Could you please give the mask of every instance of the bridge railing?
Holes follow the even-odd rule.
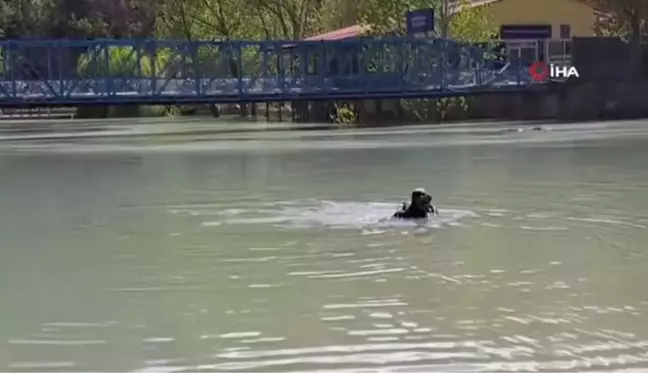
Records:
[[[236,101],[307,99],[328,99],[377,96],[409,97],[427,95],[444,95],[481,89],[508,89],[529,84],[528,72],[495,53],[483,49],[446,40],[407,39],[399,38],[375,39],[369,38],[329,42],[309,41],[227,41],[111,40],[88,40],[0,41],[0,103],[7,102],[110,102]]]

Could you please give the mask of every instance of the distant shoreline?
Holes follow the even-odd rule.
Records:
[[[611,121],[593,121],[571,122],[545,121],[536,120],[532,121],[495,121],[489,120],[456,122],[440,124],[418,123],[372,127],[341,128],[333,124],[323,123],[301,123],[228,120],[224,117],[220,119],[194,117],[190,119],[176,120],[172,118],[140,118],[134,123],[127,119],[60,120],[0,121],[0,142],[45,141],[56,141],[74,139],[103,139],[167,137],[178,136],[182,137],[223,135],[225,140],[230,135],[264,132],[291,133],[314,131],[337,133],[341,135],[357,132],[365,134],[391,132],[395,134],[405,134],[411,131],[429,130],[439,135],[465,133],[492,135],[502,135],[510,133],[538,130],[549,130],[568,127],[583,127],[589,125],[603,125]],[[614,121],[616,127],[619,122],[631,124],[643,122],[641,120]],[[34,126],[29,126],[32,121]],[[181,127],[187,125],[186,129]]]

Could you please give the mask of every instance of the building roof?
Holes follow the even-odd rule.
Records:
[[[351,26],[335,30],[303,39],[309,41],[338,40],[357,37],[361,36],[369,30],[369,26],[359,25]]]
[[[469,7],[476,7],[486,5],[502,1],[504,0],[469,0],[470,2]],[[461,0],[449,0],[450,5],[449,6],[450,12],[453,13],[460,11],[463,8],[459,4]],[[573,0],[585,4],[592,8],[596,11],[602,11],[601,9],[597,9],[597,7],[593,5],[592,1],[584,0]]]

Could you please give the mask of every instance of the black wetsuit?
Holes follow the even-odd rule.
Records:
[[[403,206],[403,210],[397,212],[392,216],[396,218],[407,219],[423,219],[428,217],[428,214],[432,213],[432,214],[436,213],[436,208],[431,205],[428,211],[424,210],[413,204],[408,205],[410,206]]]

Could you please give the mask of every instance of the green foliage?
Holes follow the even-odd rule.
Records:
[[[147,55],[141,55],[143,52],[127,45],[123,47],[117,47],[99,48],[93,51],[87,52],[80,57],[77,64],[77,70],[80,76],[91,76],[100,74],[106,76],[105,72],[108,71],[108,76],[113,77],[127,77],[131,76],[152,77],[154,69],[153,63],[155,63],[156,76],[160,76],[160,74],[169,61],[171,53],[161,53],[157,55],[155,60]]]
[[[438,119],[442,122],[447,119],[456,119],[462,116],[467,112],[469,108],[469,104],[467,98],[464,96],[457,97],[446,97],[436,100],[436,108]],[[455,118],[452,118],[453,114]]]
[[[137,52],[131,47],[112,47],[108,48],[98,48],[94,51],[90,51],[80,57],[77,63],[77,70],[81,76],[91,76],[105,74],[108,70],[108,75],[112,77],[136,75],[138,71],[142,71],[141,76],[147,76],[151,74],[150,61],[146,55],[138,60]]]
[[[362,23],[370,26],[372,35],[384,35],[388,34],[399,35],[404,35],[406,32],[406,13],[411,10],[423,8],[438,8],[439,0],[366,0],[365,5],[361,12],[360,17]]]
[[[488,5],[472,6],[470,0],[459,0],[458,4],[458,11],[454,13],[449,23],[450,35],[454,40],[465,43],[476,43],[488,41],[497,36],[497,29],[492,21],[488,11]],[[466,97],[461,96],[459,97],[450,97],[442,98],[436,101],[436,112],[439,120],[443,121],[452,116],[463,116],[469,109],[469,103]]]
[[[320,13],[320,25],[321,31],[327,31],[340,28],[359,23],[361,14],[368,5],[368,0],[327,0],[323,2]]]
[[[343,126],[347,127],[352,126],[357,123],[358,117],[356,111],[351,107],[347,104],[343,104],[339,105],[336,104],[335,109],[335,113],[331,117],[334,123]]]
[[[448,14],[447,19],[436,20],[438,25],[448,24],[449,37],[459,42],[470,43],[487,41],[493,38],[497,31],[495,26],[491,21],[488,11],[488,5],[472,6],[470,0],[460,0],[451,4],[448,8]],[[407,11],[422,8],[432,7],[439,10],[443,7],[442,0],[367,0],[367,7],[363,8],[362,17],[363,22],[371,27],[373,33],[380,35],[389,34],[403,35],[406,31],[405,15]],[[405,110],[410,112],[417,120],[422,121],[430,120],[434,118],[441,120],[467,112],[469,104],[465,97],[445,98],[437,100],[402,100],[401,104]]]
[[[206,40],[227,40],[290,39],[300,39],[318,32],[325,28],[326,11],[330,1],[326,0],[166,0],[161,8],[157,21],[157,35],[179,37],[191,40],[201,39]]]
[[[609,13],[609,17],[605,17],[599,20],[595,28],[602,36],[615,36],[638,42],[641,38],[642,29],[642,25],[648,21],[648,3],[644,0],[585,0],[595,8]],[[644,26],[643,28],[644,36],[647,30]]]
[[[468,43],[484,42],[490,40],[497,35],[497,28],[493,22],[488,12],[489,5],[471,6],[471,0],[459,0],[458,5],[459,9],[452,17],[449,24],[451,38],[460,42],[470,42]]]
[[[166,116],[170,116],[168,117],[175,116],[180,116],[182,113],[182,107],[174,105],[172,106],[166,106],[163,115]]]
[[[626,40],[631,32],[628,24],[623,22],[615,18],[609,18],[611,19],[600,20],[596,22],[595,26],[595,30],[598,35],[606,37],[618,37]]]
[[[635,84],[639,81],[635,78],[641,75],[644,68],[644,53],[641,43],[646,40],[648,28],[646,26],[648,19],[648,3],[644,0],[587,0],[594,8],[608,12],[608,17],[601,18],[594,28],[601,35],[621,37],[630,43],[630,56],[623,70],[626,74],[627,83]]]
[[[0,0],[0,36],[9,37],[15,35],[35,37],[47,35],[49,31],[56,22],[55,18],[49,17],[57,7],[55,0]]]
[[[171,38],[181,38],[189,40],[248,40],[271,39],[300,39],[323,30],[325,10],[328,2],[324,0],[166,0],[161,8],[157,23],[156,36]],[[203,73],[212,72],[225,73],[236,77],[242,69],[244,74],[256,75],[261,71],[261,52],[253,47],[244,47],[241,51],[219,47],[200,47],[194,63]]]
[[[444,0],[366,0],[360,16],[362,23],[370,26],[373,34],[380,35],[390,34],[403,36],[406,32],[406,13],[412,10],[431,7],[437,9],[437,17],[436,24],[440,27],[447,23],[449,27],[450,37],[456,40],[464,42],[479,42],[488,40],[498,32],[489,18],[487,10],[488,5],[472,6],[470,0],[449,1],[450,5],[443,5]],[[444,17],[440,10],[447,8],[448,15]],[[437,30],[442,34],[441,30]]]
[[[420,122],[428,120],[435,117],[436,113],[436,102],[432,100],[426,99],[415,99],[413,100],[410,99],[406,100],[401,100],[400,103],[401,107],[407,112],[414,116],[415,119]]]
[[[428,121],[433,120],[441,122],[448,120],[455,120],[464,118],[467,114],[470,107],[470,103],[467,97],[462,96],[458,97],[447,97],[436,99],[401,100],[401,105],[403,109],[412,114],[417,121]]]
[[[163,36],[181,37],[188,40],[202,39],[206,40],[215,39],[236,39],[242,36],[240,32],[246,28],[243,20],[246,13],[242,12],[244,0],[168,0],[163,3],[156,25],[158,35]]]
[[[141,108],[141,113],[143,117],[160,117],[167,116],[168,108],[167,106],[161,105],[153,105],[149,106],[145,106]]]
[[[172,117],[181,116],[185,110],[183,106],[171,105],[153,105],[149,106],[144,106],[140,108],[140,113],[142,117]]]
[[[103,36],[103,37],[141,35],[136,32],[143,28],[139,23],[146,21],[150,23],[150,13],[145,18],[139,11],[131,11],[135,9],[145,9],[144,4],[154,0],[134,0],[127,2],[119,2],[116,7],[113,1],[105,0],[0,0],[0,37],[18,38],[29,37],[49,38]]]
[[[171,0],[131,0],[125,1],[105,0],[0,0],[0,37],[153,37],[192,40],[228,40],[299,39],[322,32],[359,23],[369,25],[374,35],[405,34],[405,15],[408,10],[432,7],[441,15],[443,0]],[[112,47],[107,50],[92,50],[80,56],[76,65],[81,76],[88,76],[107,71],[114,77],[144,76],[172,76],[181,61],[171,60],[172,49],[158,51],[155,56],[149,52],[134,50],[130,47]],[[245,47],[241,52],[214,47],[199,49],[187,65],[205,73],[214,72],[234,75],[259,73],[261,65],[259,51]],[[494,31],[487,17],[487,7],[466,7],[436,22],[441,25],[449,23],[449,37],[465,42],[488,40]],[[446,118],[469,104],[459,99],[409,101],[405,106],[422,121],[439,115]],[[375,61],[375,65],[387,71],[397,71],[402,67],[403,61],[384,62],[394,54],[391,46],[364,51],[367,61]],[[339,123],[355,123],[358,115],[349,107],[344,105],[337,108],[334,120]],[[600,2],[631,2],[640,0],[590,0]],[[468,0],[460,0],[462,5],[467,5]],[[0,74],[3,65],[0,53]]]

